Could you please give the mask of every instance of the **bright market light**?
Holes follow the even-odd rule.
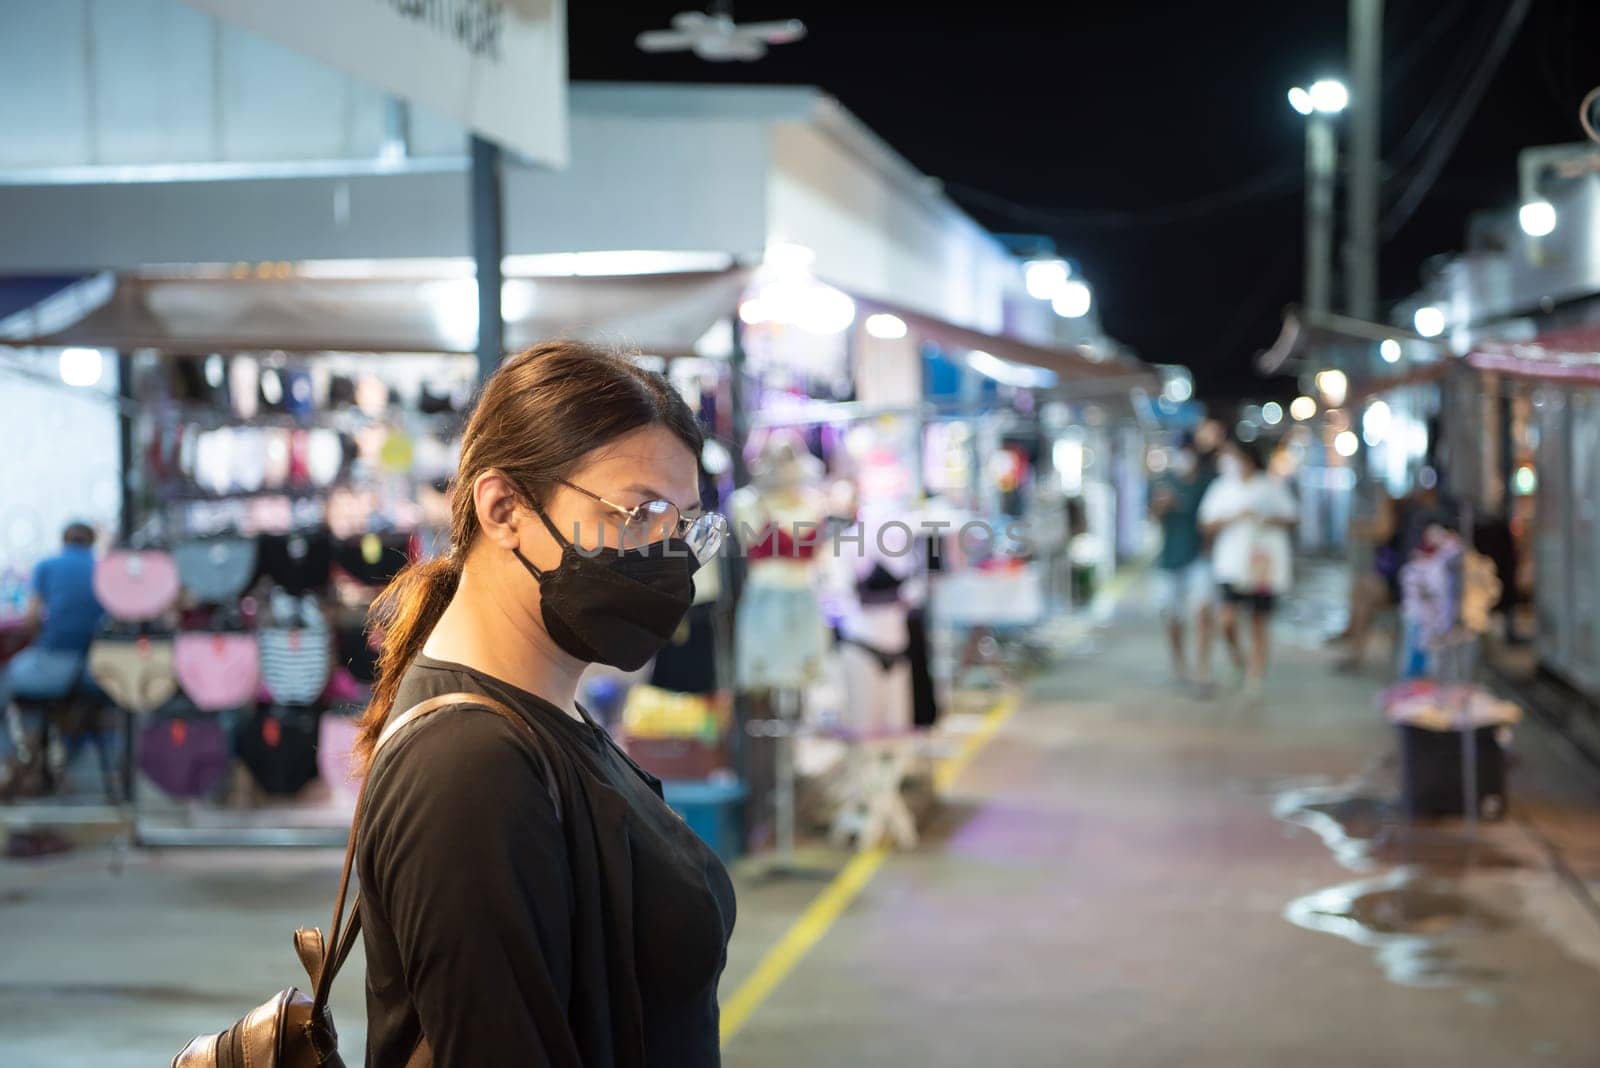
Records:
[[[1291,416],[1294,420],[1303,422],[1309,420],[1315,416],[1318,410],[1315,400],[1309,396],[1302,395],[1297,397],[1291,402],[1289,411]]]
[[[66,348],[61,351],[58,364],[60,377],[66,385],[78,387],[92,387],[100,382],[103,372],[104,359],[100,350],[91,348]]]
[[[1338,369],[1328,369],[1318,373],[1315,378],[1315,384],[1327,407],[1336,408],[1344,405],[1348,392],[1348,380],[1346,375]]]
[[[1335,79],[1320,79],[1312,85],[1309,92],[1310,101],[1316,111],[1326,114],[1342,112],[1348,106],[1349,96],[1347,87],[1341,82]]]
[[[1297,86],[1288,89],[1288,99],[1291,106],[1301,115],[1308,116],[1313,113],[1314,107],[1310,93],[1304,88]]]
[[[1270,426],[1280,425],[1284,417],[1284,410],[1281,404],[1275,401],[1269,401],[1262,406],[1261,413],[1263,422]]]
[[[750,326],[773,322],[795,327],[806,332],[819,335],[838,334],[849,328],[855,318],[855,303],[847,294],[815,280],[775,282],[765,285],[754,295],[741,303],[739,313],[741,320]]]
[[[1053,308],[1060,315],[1067,318],[1080,318],[1087,314],[1092,304],[1092,294],[1089,286],[1080,280],[1067,280],[1053,299]]]
[[[1533,237],[1543,237],[1553,232],[1557,224],[1557,213],[1553,204],[1546,200],[1540,199],[1523,204],[1518,212],[1519,224],[1526,235]]]
[[[775,242],[766,248],[763,261],[768,268],[783,272],[804,271],[810,268],[815,259],[815,252],[806,246],[788,242]]]
[[[1533,467],[1526,465],[1518,467],[1513,477],[1513,489],[1516,494],[1523,496],[1529,496],[1537,492],[1537,475]]]
[[[1390,338],[1382,341],[1379,347],[1380,356],[1387,364],[1395,364],[1401,359],[1402,353],[1401,345],[1396,339]]]
[[[1384,441],[1392,424],[1392,412],[1388,404],[1381,399],[1373,401],[1368,407],[1362,419],[1362,438],[1369,447],[1374,447]]]
[[[1181,404],[1191,399],[1194,391],[1192,379],[1186,375],[1174,375],[1165,384],[1163,388],[1163,398],[1175,404]]]
[[[999,358],[983,350],[972,350],[967,356],[967,364],[973,370],[1005,385],[1027,388],[1052,388],[1057,382],[1057,376],[1047,369],[1028,366]]]
[[[1444,330],[1446,323],[1443,311],[1435,306],[1429,305],[1418,308],[1414,314],[1413,323],[1418,333],[1425,337],[1431,338],[1440,335]]]
[[[1342,457],[1349,458],[1355,455],[1359,447],[1359,441],[1354,432],[1346,430],[1339,433],[1334,440],[1335,451]]]
[[[1030,296],[1042,300],[1052,300],[1060,293],[1068,280],[1070,273],[1068,266],[1064,261],[1056,259],[1028,261],[1025,265],[1025,283]]]
[[[907,335],[908,329],[906,323],[897,316],[887,313],[877,313],[867,317],[864,324],[868,334],[875,338],[887,340],[893,340],[903,338]]]

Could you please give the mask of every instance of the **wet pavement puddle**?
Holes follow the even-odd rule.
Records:
[[[1420,987],[1486,983],[1504,978],[1500,972],[1472,962],[1473,942],[1480,936],[1504,930],[1515,922],[1510,917],[1462,892],[1456,880],[1433,877],[1419,869],[1404,867],[1379,876],[1321,890],[1290,903],[1284,915],[1296,926],[1337,936],[1372,949],[1388,980],[1398,985]]]
[[[1402,986],[1429,987],[1491,984],[1505,977],[1498,970],[1473,961],[1485,937],[1517,925],[1515,900],[1492,906],[1464,888],[1467,877],[1475,872],[1502,872],[1527,866],[1524,860],[1491,842],[1482,828],[1475,834],[1455,824],[1429,825],[1409,821],[1393,803],[1360,779],[1349,783],[1285,782],[1270,806],[1275,818],[1315,833],[1342,867],[1368,877],[1311,893],[1288,904],[1284,917],[1303,929],[1331,934],[1372,950],[1388,981]]]

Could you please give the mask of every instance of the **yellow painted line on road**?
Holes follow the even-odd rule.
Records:
[[[725,1046],[825,934],[881,868],[889,853],[887,847],[881,846],[856,854],[822,891],[760,961],[753,972],[721,1007],[721,1041]],[[1006,697],[997,702],[985,715],[980,727],[967,737],[959,754],[943,761],[935,773],[936,790],[944,792],[1017,709],[1016,697]]]

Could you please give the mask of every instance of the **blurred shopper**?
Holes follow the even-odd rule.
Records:
[[[1445,517],[1437,489],[1433,487],[1420,487],[1395,502],[1382,489],[1378,489],[1378,504],[1373,520],[1352,524],[1352,535],[1367,542],[1371,552],[1363,552],[1359,541],[1352,579],[1350,619],[1346,630],[1334,640],[1346,644],[1347,652],[1335,665],[1340,671],[1357,672],[1364,668],[1374,624],[1379,614],[1400,603],[1400,571],[1420,546],[1425,528]]]
[[[1170,467],[1153,485],[1151,509],[1161,526],[1162,542],[1157,562],[1157,599],[1167,631],[1175,678],[1180,686],[1195,685],[1202,693],[1209,692],[1214,592],[1215,587],[1199,522],[1200,504],[1214,475],[1203,470],[1195,439],[1187,434],[1180,442]],[[1187,636],[1192,623],[1196,634],[1193,676],[1189,669]]]
[[[61,551],[38,562],[32,574],[32,588],[24,627],[33,639],[8,663],[0,680],[0,703],[8,704],[19,682],[26,691],[34,673],[58,671],[78,657],[79,668],[103,616],[103,610],[93,590],[95,533],[87,524],[75,522],[64,528]]]
[[[719,859],[662,800],[659,781],[634,765],[577,703],[579,679],[592,662],[637,670],[669,640],[692,604],[692,573],[717,550],[727,526],[720,516],[701,514],[697,467],[702,436],[693,414],[667,380],[622,358],[573,343],[549,343],[510,359],[488,381],[464,434],[447,547],[401,573],[373,607],[385,638],[373,700],[361,723],[360,758],[371,766],[355,850],[367,966],[368,1065],[414,1064],[425,1042],[434,1065],[518,1064],[708,1066],[719,1064],[717,987],[736,910],[732,885]],[[387,725],[436,697],[440,710],[408,721],[372,755]]]
[[[34,568],[24,630],[32,640],[0,669],[0,709],[5,715],[0,731],[10,755],[0,769],[0,792],[10,796],[18,789],[35,789],[42,780],[29,785],[28,780],[41,774],[43,761],[66,765],[86,738],[79,733],[61,753],[43,753],[39,743],[44,728],[39,706],[29,705],[29,714],[24,715],[24,698],[55,700],[70,695],[82,681],[87,651],[104,614],[93,590],[95,533],[89,525],[75,521],[63,530],[61,551],[40,561]]]
[[[1264,457],[1256,445],[1235,440],[1226,445],[1220,460],[1219,476],[1205,494],[1198,516],[1202,529],[1214,537],[1212,564],[1223,600],[1221,626],[1231,647],[1238,649],[1238,613],[1250,611],[1250,639],[1245,671],[1246,693],[1258,695],[1268,665],[1270,620],[1278,598],[1289,589],[1292,573],[1292,547],[1290,533],[1296,522],[1297,505],[1285,483],[1267,473]]]

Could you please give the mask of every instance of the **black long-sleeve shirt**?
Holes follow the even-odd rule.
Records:
[[[391,739],[372,770],[357,853],[367,965],[368,1066],[402,1066],[424,1034],[439,1066],[713,1066],[720,1063],[716,990],[734,920],[734,890],[719,859],[659,797],[659,783],[626,758],[597,724],[579,722],[532,694],[463,666],[423,657],[403,679],[394,714],[434,695],[462,691],[490,695],[524,715],[534,732],[483,709],[440,710]]]

